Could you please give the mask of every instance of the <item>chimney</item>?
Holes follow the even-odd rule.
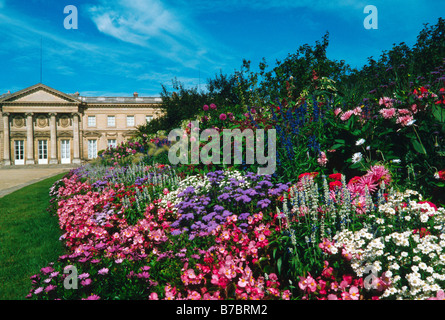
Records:
[[[138,97],[138,93],[136,92],[133,93],[134,98],[137,98]]]

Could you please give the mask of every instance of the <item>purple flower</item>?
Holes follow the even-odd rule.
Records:
[[[271,202],[269,199],[265,199],[258,201],[257,206],[257,207],[261,207],[261,209],[263,209],[267,207],[268,207]]]
[[[226,193],[221,194],[219,197],[218,195],[218,200],[222,201],[225,200],[226,200],[230,198],[230,194]]]
[[[250,215],[250,213],[246,212],[248,213],[243,213],[239,215],[239,219],[244,220],[246,220]]]
[[[243,201],[245,203],[249,203],[251,200],[251,198],[246,195],[242,195],[242,196],[237,197],[235,200],[239,202],[239,201]]]

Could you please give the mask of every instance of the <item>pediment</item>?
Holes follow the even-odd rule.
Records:
[[[35,103],[39,104],[43,103],[54,104],[62,104],[73,103],[80,104],[80,101],[74,97],[54,89],[42,84],[38,84],[28,88],[21,90],[10,95],[4,98],[1,102],[3,104],[31,104]]]

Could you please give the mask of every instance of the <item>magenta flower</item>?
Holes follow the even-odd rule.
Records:
[[[89,278],[86,279],[81,281],[81,285],[83,286],[87,286],[91,284],[92,282],[93,281]]]
[[[49,292],[55,289],[56,287],[57,286],[51,284],[49,285],[45,288],[46,293],[47,292]]]
[[[212,103],[211,105],[210,103],[210,108],[214,110],[216,110],[217,106],[216,105]]]
[[[109,269],[107,268],[103,268],[99,270],[98,273],[98,274],[103,275],[107,274],[109,271]]]
[[[204,111],[208,111],[209,110],[209,106],[208,105],[204,105],[203,108]]]
[[[221,115],[220,113],[219,119],[223,121],[227,119],[227,118],[226,114],[222,113]]]

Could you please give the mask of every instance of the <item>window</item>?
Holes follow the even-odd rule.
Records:
[[[15,149],[15,164],[24,164],[24,140],[16,140],[14,141]]]
[[[88,125],[89,127],[93,127],[96,126],[96,117],[94,116],[88,116]]]
[[[127,116],[127,127],[131,127],[135,125],[135,121],[134,116]]]
[[[151,121],[153,118],[153,116],[146,116],[146,121],[147,123]]]
[[[115,127],[115,116],[108,116],[107,125],[109,127]]]
[[[88,140],[88,159],[92,159],[97,158],[97,140]]]
[[[38,140],[38,159],[40,160],[44,160],[48,158],[48,151],[47,144],[47,140]]]
[[[115,148],[117,146],[116,139],[108,139],[108,148]]]

